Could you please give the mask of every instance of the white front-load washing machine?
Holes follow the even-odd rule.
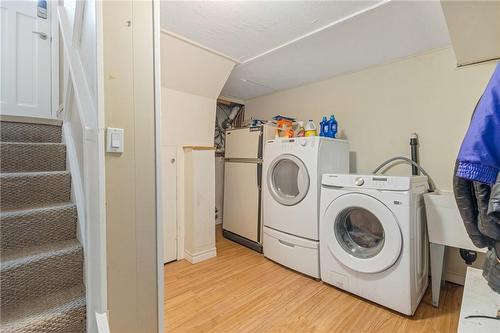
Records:
[[[325,174],[322,179],[320,218],[320,255],[321,279],[327,283],[407,315],[413,315],[428,285],[428,245],[423,195],[428,190],[427,177],[422,176],[404,177],[393,176]]]
[[[349,172],[349,145],[347,141],[320,137],[304,137],[287,139],[281,138],[267,141],[264,152],[263,165],[263,252],[266,257],[288,267],[316,278],[320,278],[319,263],[319,203],[321,175],[325,173],[342,172]]]

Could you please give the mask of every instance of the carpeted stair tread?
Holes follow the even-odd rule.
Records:
[[[63,241],[20,249],[10,250],[5,250],[2,254],[2,262],[1,271],[24,264],[28,262],[41,259],[52,256],[66,253],[81,249],[81,245],[77,239],[72,239]]]
[[[67,333],[86,332],[86,301],[83,269],[84,257],[83,248],[77,239],[77,209],[75,204],[71,202],[71,173],[66,170],[67,147],[62,142],[62,120],[7,116],[1,115],[0,120],[0,293],[0,333]]]
[[[83,285],[78,285],[73,287],[14,306],[6,310],[2,309],[0,322],[2,327],[0,332],[32,333],[37,332],[43,333],[74,332],[84,332],[86,324],[85,290]]]
[[[55,171],[62,171],[66,170],[66,145],[62,143],[39,143],[3,142],[0,145],[0,156],[2,157],[0,161],[0,172],[32,172]]]
[[[41,245],[53,242],[68,240],[76,238],[76,230],[77,212],[76,207],[73,203],[69,202],[60,204],[32,209],[17,210],[0,213],[0,226],[1,230],[0,237],[0,247],[2,251]]]
[[[59,125],[50,125],[44,124],[28,123],[5,121],[0,121],[0,136],[2,142],[49,142],[60,143],[62,138],[62,127]]]
[[[44,205],[60,203],[70,201],[71,195],[71,184],[70,173],[67,171],[52,171],[50,172],[3,173],[0,174],[1,189],[0,198],[0,209],[4,211],[37,207]]]
[[[77,239],[52,243],[28,248],[2,251],[2,264],[0,270],[0,284],[2,287],[2,294],[1,301],[2,309],[6,306],[12,306],[34,298],[46,295],[83,283],[83,249]]]

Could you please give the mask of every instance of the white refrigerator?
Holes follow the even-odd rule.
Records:
[[[261,196],[262,174],[262,158],[265,141],[272,138],[274,134],[274,128],[268,125],[257,127],[226,130],[225,149],[224,182],[223,231],[223,236],[262,253],[262,207]]]

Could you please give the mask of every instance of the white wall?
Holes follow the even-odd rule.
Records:
[[[177,253],[178,260],[184,258],[184,249],[185,193],[184,171],[185,167],[183,146],[213,146],[214,127],[215,121],[216,100],[202,96],[163,87],[161,100],[162,106],[162,151],[171,146],[176,147],[177,153],[177,207],[176,212],[178,236]],[[162,163],[166,171],[168,160],[162,158]],[[167,211],[163,219],[173,218]],[[164,183],[168,186],[168,178]],[[169,176],[163,172],[164,177]]]
[[[184,213],[185,233],[185,247],[184,252],[185,258],[193,264],[212,257],[216,256],[215,242],[215,220],[214,216],[215,198],[215,173],[214,148],[184,148],[185,175],[184,188],[184,201],[185,209]]]
[[[420,163],[431,175],[439,188],[451,191],[453,169],[458,150],[475,106],[494,69],[495,64],[491,63],[458,69],[452,49],[443,49],[392,63],[374,67],[354,73],[253,99],[246,101],[246,118],[254,117],[268,119],[278,113],[296,116],[300,119],[313,119],[318,122],[322,116],[334,113],[339,123],[340,137],[349,139],[353,155],[352,172],[361,173],[370,173],[379,164],[389,158],[398,155],[409,156],[409,135],[413,132],[419,133],[420,143]],[[456,255],[452,255],[448,267],[448,272],[460,276],[464,273],[464,267],[457,259]],[[410,170],[408,166],[398,166],[391,170],[391,174],[409,174]]]
[[[96,27],[96,19],[95,0],[86,0],[84,8],[81,37],[81,57],[88,83],[95,100],[97,100],[97,74]]]
[[[165,145],[175,145],[181,147],[185,145],[213,146],[215,122],[216,99],[202,96],[183,91],[176,90],[162,87],[162,108],[164,111],[162,121],[162,130],[166,134],[162,136],[162,143]]]
[[[164,322],[159,322],[159,309],[163,308],[158,302],[158,286],[164,282],[158,280],[156,202],[156,194],[155,114],[153,22],[153,1],[108,1],[96,2],[102,7],[102,93],[105,116],[103,127],[124,128],[124,152],[119,154],[109,152],[105,157],[107,252],[108,263],[107,267],[108,279],[107,288],[110,332],[130,333],[141,332],[147,333],[160,332]],[[133,22],[129,26],[126,22]]]
[[[95,0],[84,0],[79,51],[81,60],[85,74],[85,76],[95,102],[97,99],[97,65],[96,36],[96,7]],[[60,65],[60,99],[63,99],[66,87],[64,85],[65,76],[67,69],[64,60],[63,48],[61,44]],[[64,7],[65,12],[67,13],[70,24],[73,26],[76,7],[76,3],[80,0],[65,0],[60,2]],[[88,115],[88,117],[97,117],[97,115]],[[68,36],[72,38],[72,30]]]
[[[190,146],[212,147],[214,143],[214,136],[216,105],[216,100],[234,65],[234,62],[184,41],[171,36],[166,33],[162,33],[161,40],[161,51],[162,93],[161,99],[162,109],[162,146],[177,146],[177,220],[179,233],[178,242],[178,257],[183,259],[184,249],[184,190],[185,186],[184,175],[184,152],[183,147]],[[161,161],[166,164],[169,161]]]

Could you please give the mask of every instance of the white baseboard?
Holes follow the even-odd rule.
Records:
[[[190,263],[195,264],[202,261],[215,257],[216,257],[216,248],[212,248],[204,251],[199,252],[194,254],[187,250],[185,250],[184,254],[184,258],[190,262]]]
[[[96,320],[97,326],[97,333],[110,333],[109,325],[107,315],[107,313],[95,313]]]

